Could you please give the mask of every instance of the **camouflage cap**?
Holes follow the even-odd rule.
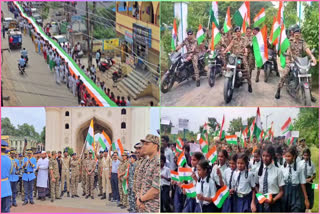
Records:
[[[51,154],[54,155],[56,154],[56,151],[52,151]]]
[[[149,142],[159,145],[159,137],[151,134],[148,134],[145,139],[143,139],[139,140],[143,143],[144,142]]]
[[[50,154],[50,151],[46,151],[47,154]]]

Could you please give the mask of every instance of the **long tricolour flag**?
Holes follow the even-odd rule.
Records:
[[[200,136],[199,142],[201,149],[204,154],[208,153],[208,141],[205,135],[204,131],[203,131]]]
[[[250,127],[250,139],[252,139],[254,134],[255,120],[256,119],[255,117]]]
[[[245,35],[244,34],[246,33],[247,23],[246,25],[246,20],[247,14],[245,14],[245,17],[244,17],[241,29],[241,34]]]
[[[112,147],[112,143],[108,135],[103,131],[98,140],[100,144],[104,151],[107,148],[109,152],[111,145]]]
[[[229,190],[227,186],[226,185],[222,187],[216,192],[216,194],[212,199],[213,203],[219,208],[221,208],[225,201],[229,195]]]
[[[172,52],[173,51],[176,49],[177,37],[177,32],[176,19],[174,19],[172,33],[171,48]]]
[[[193,174],[192,168],[178,168],[179,178],[180,181],[191,181],[193,179],[192,176],[192,172]]]
[[[179,147],[183,148],[184,144],[182,139],[179,137],[176,142],[178,143],[176,144],[180,146]]]
[[[257,199],[260,204],[263,204],[266,199],[271,200],[272,198],[272,194],[266,194],[256,193],[256,195]]]
[[[223,114],[223,118],[222,123],[220,128],[219,139],[220,140],[221,140],[223,129],[225,120],[225,116]]]
[[[278,38],[280,35],[280,30],[278,21],[276,17],[274,17],[273,20],[273,22],[270,34],[269,39],[270,44],[272,44],[276,46],[277,46],[279,40]]]
[[[201,24],[200,24],[197,32],[196,37],[198,44],[200,44],[204,41],[205,37],[205,35]]]
[[[195,198],[196,196],[196,188],[193,183],[194,182],[190,182],[192,183],[180,185],[182,186],[180,187],[186,191],[186,196],[190,198]]]
[[[176,147],[176,151],[177,153],[181,153],[183,150],[184,149],[177,144]]]
[[[252,26],[257,27],[258,27],[262,25],[263,22],[264,24],[265,20],[265,10],[266,9],[262,8],[255,17],[253,21],[254,21],[254,25]]]
[[[243,22],[244,18],[245,20],[250,20],[250,2],[244,2],[235,14],[234,13],[233,19],[235,23],[237,26],[241,26]],[[247,18],[245,19],[245,14]],[[249,25],[251,24],[249,23],[248,23]]]
[[[267,29],[265,25],[257,34],[257,35],[254,36],[252,41],[254,54],[257,67],[260,68],[261,68],[268,59],[268,52],[267,33]]]
[[[210,161],[213,165],[214,163],[217,159],[218,155],[217,151],[216,146],[213,146],[208,152],[206,155],[206,157],[209,161],[209,163]]]
[[[183,167],[186,163],[186,160],[184,152],[180,152],[182,153],[180,154],[177,161],[178,165],[179,166]]]
[[[230,7],[228,7],[225,19],[223,29],[225,34],[226,33],[232,28],[230,13]]]
[[[248,132],[248,125],[241,133],[240,141],[242,146],[245,148],[247,147],[246,142],[246,140]]]
[[[86,146],[87,150],[92,151],[93,155],[95,153],[94,144],[94,127],[93,118],[90,123],[90,124],[86,138]]]
[[[117,151],[119,153],[117,154],[123,155],[124,151],[123,146],[120,139],[118,139],[116,143],[115,141],[112,145],[112,147],[113,151]]]
[[[45,34],[45,33],[41,27],[37,24],[35,20],[27,15],[19,3],[14,1],[13,3],[18,9],[22,17],[27,20],[27,22],[33,26],[36,33],[39,33],[46,42],[48,42],[61,58],[65,60],[68,64],[71,75],[75,75],[76,77],[80,76],[80,80],[82,80],[83,84],[86,88],[88,92],[91,96],[97,103],[100,106],[117,106],[103,91],[102,89],[101,89],[88,77],[86,75],[76,63],[60,46],[57,42]]]
[[[215,23],[216,26],[219,26],[218,10],[218,2],[214,1],[213,0],[212,5],[210,12],[210,21]]]
[[[230,136],[226,136],[225,138],[228,144],[233,144],[237,145],[237,135],[228,135]]]
[[[178,182],[180,181],[179,177],[179,173],[175,171],[171,170],[171,179]]]
[[[282,135],[286,135],[292,131],[293,127],[291,117],[289,117],[286,121],[281,128]]]
[[[216,26],[214,22],[212,22],[212,36],[210,48],[213,52],[215,48],[215,47],[219,42],[221,38],[221,36],[220,32]]]
[[[254,131],[254,135],[255,135],[257,139],[259,139],[262,129],[262,125],[261,118],[260,109],[258,106],[257,111],[255,122]]]
[[[280,41],[280,60],[281,66],[283,69],[286,65],[286,59],[285,55],[284,55],[287,50],[290,46],[290,43],[286,35],[285,29],[283,24],[281,28]]]
[[[122,182],[122,186],[124,194],[126,195],[128,194],[128,190],[129,186],[128,182],[129,178],[128,180],[129,171],[129,167],[128,165],[126,172],[124,176],[124,178]]]

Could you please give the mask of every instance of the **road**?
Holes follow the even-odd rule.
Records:
[[[20,50],[12,50],[10,54],[7,50],[3,52],[3,63],[1,66],[1,78],[3,82],[3,96],[10,96],[9,100],[4,102],[4,106],[78,106],[77,100],[67,88],[65,84],[58,85],[56,84],[53,71],[52,74],[42,55],[35,53],[35,48],[30,37],[28,35],[22,37],[23,44],[22,46],[28,51],[29,61],[28,65],[26,68],[26,72],[23,76],[19,72],[17,64],[20,57]],[[1,7],[5,17],[14,17],[8,10],[7,4],[1,1]],[[6,38],[1,40],[1,48],[8,48],[8,39],[6,35]]]
[[[264,82],[264,72],[260,71],[260,80],[257,84],[255,81],[256,71],[253,71],[252,76],[252,87],[253,91],[252,94],[248,92],[248,85],[246,84],[242,85],[241,87],[234,90],[233,97],[230,103],[226,104],[223,97],[224,81],[224,76],[216,78],[215,86],[211,88],[208,84],[208,80],[206,77],[202,77],[200,87],[196,87],[195,81],[191,80],[183,82],[179,84],[176,83],[168,93],[161,93],[161,105],[164,106],[300,106],[302,105],[289,95],[284,86],[281,92],[281,99],[278,100],[274,98],[280,78],[276,76],[274,72],[271,74],[267,83]],[[312,103],[313,106],[319,106],[319,95],[317,90],[315,90],[311,93],[317,98],[317,103]]]

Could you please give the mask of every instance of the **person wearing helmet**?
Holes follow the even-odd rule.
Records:
[[[280,99],[280,93],[286,79],[290,71],[290,65],[293,61],[295,57],[302,57],[305,53],[310,57],[312,61],[312,65],[315,66],[317,63],[316,58],[314,57],[307,44],[301,37],[301,31],[299,27],[297,27],[293,30],[294,34],[294,38],[290,41],[290,45],[287,52],[288,56],[286,58],[286,66],[284,69],[283,74],[278,85],[278,88],[276,93],[275,96],[276,99]],[[311,95],[311,100],[312,102],[316,102],[316,98]]]
[[[175,51],[177,51],[181,49],[181,48],[185,46],[187,50],[188,54],[187,61],[193,60],[192,61],[196,82],[197,87],[201,86],[200,85],[200,81],[198,65],[198,48],[197,41],[194,37],[193,32],[192,30],[188,30],[187,33],[187,38],[179,45],[178,46]]]
[[[244,65],[243,78],[248,80],[248,92],[251,93],[252,93],[252,89],[250,77],[248,61],[247,59],[248,55],[248,49],[247,47],[249,42],[246,38],[241,35],[240,28],[239,26],[236,26],[234,30],[234,31],[236,35],[235,36],[229,45],[224,52],[225,53],[227,53],[230,49],[232,53],[238,56],[242,56],[243,57],[242,60]]]

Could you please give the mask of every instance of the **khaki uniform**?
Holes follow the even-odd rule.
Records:
[[[61,191],[65,190],[64,189],[64,184],[66,180],[67,190],[67,192],[70,192],[70,157],[68,156],[67,158],[63,157],[64,158],[61,158],[62,165],[61,176]]]
[[[102,185],[102,174],[101,176],[102,172],[102,158],[99,158],[98,163],[98,182],[99,190],[99,194],[102,195],[103,186]]]
[[[288,50],[288,55],[290,55],[286,57],[286,66],[284,69],[283,74],[278,85],[278,88],[282,88],[287,77],[290,71],[290,65],[294,60],[295,57],[302,57],[306,51],[306,50],[308,47],[308,46],[305,41],[301,39],[297,40],[290,38],[290,46]]]
[[[86,188],[87,174],[85,168],[85,167],[87,160],[88,159],[85,158],[81,159],[81,163],[80,165],[82,173],[81,174],[81,183],[83,191],[83,194],[86,195]]]
[[[120,198],[120,204],[125,205],[123,206],[128,206],[127,194],[124,194],[123,187],[122,188],[122,183],[124,179],[124,175],[122,176],[118,179],[119,192]],[[125,173],[128,168],[129,163],[128,159],[126,160],[121,162],[121,163],[118,170],[118,175],[124,173]]]
[[[248,48],[248,63],[249,67],[250,79],[252,76],[252,71],[254,70],[255,66],[255,60],[253,50],[252,43],[253,35],[251,34],[250,36],[246,35],[246,36],[248,43],[247,50]]]
[[[193,38],[193,39],[190,40],[186,39],[183,41],[182,46],[186,46],[187,52],[193,52],[192,55],[192,61],[194,69],[195,77],[196,80],[199,80],[200,78],[199,74],[198,61],[199,57],[198,54],[198,50],[197,45],[198,47],[197,40]]]
[[[94,197],[94,192],[93,194],[94,186],[94,178],[95,174],[94,170],[96,166],[96,161],[92,159],[88,159],[85,163],[85,169],[86,167],[85,173],[87,174],[86,187],[87,187],[86,192],[87,196],[91,196]],[[93,172],[89,175],[88,176],[87,171],[90,172],[92,171]]]
[[[56,159],[51,158],[49,164],[49,170],[53,170],[53,177],[55,178],[55,182],[54,183],[51,179],[51,185],[50,189],[51,195],[51,200],[55,200],[54,199],[59,197],[60,196],[59,185],[59,179],[60,179],[58,163]],[[51,178],[52,180],[52,177]]]
[[[107,193],[107,194],[111,193],[111,183],[109,177],[110,172],[111,168],[111,161],[112,161],[110,157],[108,156],[107,158],[103,157],[101,160],[102,170],[102,181],[103,193]],[[108,193],[107,191],[108,189]]]
[[[80,169],[79,160],[75,159],[77,160],[71,160],[70,164],[71,174],[71,194],[72,196],[77,195],[78,195],[77,192],[79,180],[80,174]]]
[[[228,35],[229,34],[224,34],[221,38],[220,42],[217,44],[216,49],[226,49],[228,47],[232,40],[232,36],[230,39]],[[225,68],[226,65],[226,54],[223,54],[221,51],[220,53],[221,55],[221,59]]]
[[[142,180],[145,175],[146,165],[148,162],[148,158],[144,158],[142,159],[137,171],[135,180],[136,182],[135,188],[135,192],[137,196],[140,195],[141,190]]]

